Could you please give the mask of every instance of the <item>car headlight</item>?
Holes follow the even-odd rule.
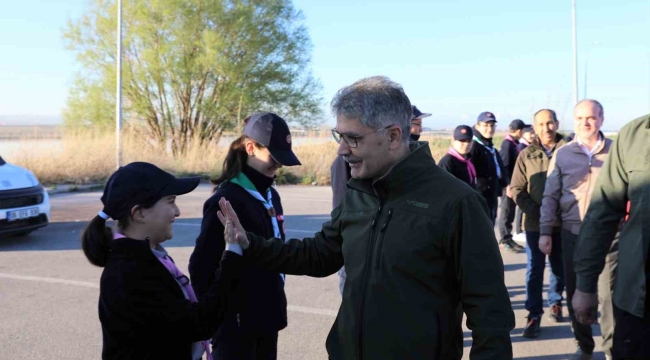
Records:
[[[27,173],[26,175],[28,179],[32,184],[32,186],[38,186],[39,184],[39,182],[37,178],[31,173]]]

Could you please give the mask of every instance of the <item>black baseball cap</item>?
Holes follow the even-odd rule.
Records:
[[[483,112],[478,116],[477,121],[477,123],[497,122],[496,118],[493,113],[489,112]]]
[[[473,133],[472,128],[466,125],[461,125],[457,127],[456,127],[454,131],[453,136],[454,140],[461,141],[471,141],[473,137]]]
[[[529,125],[530,126],[526,126],[522,131],[522,133],[524,133],[533,132],[534,134],[534,130],[533,126]]]
[[[134,205],[150,204],[166,196],[187,194],[195,189],[200,184],[200,177],[178,178],[152,164],[145,162],[133,162],[120,168],[111,175],[105,187],[101,200],[104,206],[103,213],[114,219],[120,219],[129,214]]]
[[[530,127],[530,125],[526,124],[521,120],[519,119],[514,119],[509,125],[509,129],[512,131],[522,130],[526,128],[526,127]]]
[[[268,148],[274,160],[284,166],[292,166],[301,165],[301,163],[291,149],[292,138],[289,128],[285,120],[275,114],[266,112],[253,114],[248,120],[244,129],[244,134],[254,140]]]
[[[417,118],[423,118],[428,117],[432,115],[431,113],[422,113],[414,104],[412,107],[412,119],[410,120],[413,120]]]

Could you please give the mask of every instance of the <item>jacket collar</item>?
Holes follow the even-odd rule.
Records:
[[[435,164],[429,148],[429,143],[425,141],[413,142],[409,143],[410,152],[407,156],[391,167],[387,174],[374,181],[367,179],[351,179],[348,183],[348,187],[369,194],[376,196],[382,201],[386,201],[389,197],[396,197],[407,192],[421,182],[420,177]]]
[[[539,139],[540,138],[535,138],[529,147],[534,150],[543,151],[544,151],[544,147]],[[556,142],[555,148],[551,151],[554,153],[558,148],[566,143],[563,136],[561,134],[557,133],[555,138]]]
[[[148,238],[145,240],[136,240],[128,238],[119,238],[111,241],[110,245],[112,254],[126,257],[130,257],[138,259],[150,259],[155,257],[150,246],[150,241]]]
[[[600,144],[594,153],[594,154],[598,154],[602,152],[606,147],[609,140],[607,137],[606,138],[602,132],[603,131],[599,131],[599,135],[602,139],[602,140]],[[566,145],[566,146],[570,146],[572,150],[576,151],[576,149],[580,151],[581,153],[583,152],[580,146],[577,135],[576,135],[573,140]]]
[[[275,179],[268,177],[249,166],[244,164],[242,171],[251,182],[260,194],[266,194],[267,189],[271,187]]]

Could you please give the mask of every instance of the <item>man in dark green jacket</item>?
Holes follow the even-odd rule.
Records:
[[[527,248],[526,299],[525,308],[529,312],[527,324],[523,332],[523,336],[529,338],[535,338],[539,336],[543,304],[542,294],[543,288],[543,279],[546,260],[546,255],[539,250],[540,228],[540,212],[550,160],[557,149],[564,145],[563,137],[556,132],[560,125],[554,110],[544,109],[537,112],[534,117],[534,126],[537,137],[532,144],[519,154],[514,169],[510,186],[514,200],[524,213],[524,228],[526,232]],[[559,220],[553,229],[553,251],[549,257],[551,267],[550,284],[547,299],[550,310],[549,319],[556,322],[562,321],[562,295],[565,286]]]
[[[289,274],[325,277],[335,273],[345,263],[347,278],[340,311],[325,344],[331,360],[429,359],[460,359],[462,354],[461,309],[467,316],[467,326],[472,332],[473,341],[470,359],[513,359],[509,332],[514,328],[514,315],[504,281],[504,268],[485,201],[476,191],[436,166],[426,142],[408,142],[412,106],[400,86],[383,77],[371,77],[340,90],[332,102],[332,110],[337,116],[337,125],[333,133],[340,146],[338,152],[351,166],[352,180],[340,206],[333,210],[332,217],[313,238],[295,239],[284,242],[280,239],[265,239],[246,232],[238,224],[236,216],[224,203],[224,210],[234,224],[228,241],[242,244],[247,258],[261,266]]]
[[[612,354],[614,359],[650,359],[650,300],[647,293],[650,288],[650,262],[648,258],[650,247],[650,173],[650,116],[646,115],[631,122],[621,129],[597,180],[587,213],[581,227],[574,254],[574,267],[577,277],[577,289],[573,299],[573,305],[578,321],[587,324],[597,323],[597,291],[598,279],[605,265],[605,260],[621,222],[629,215],[620,235],[617,274],[615,281],[613,298],[616,321]]]

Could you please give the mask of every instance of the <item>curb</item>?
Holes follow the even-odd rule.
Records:
[[[77,192],[85,192],[89,191],[100,190],[104,188],[104,184],[91,184],[87,185],[56,185],[53,187],[46,187],[46,190],[50,196],[53,195],[68,193]]]

